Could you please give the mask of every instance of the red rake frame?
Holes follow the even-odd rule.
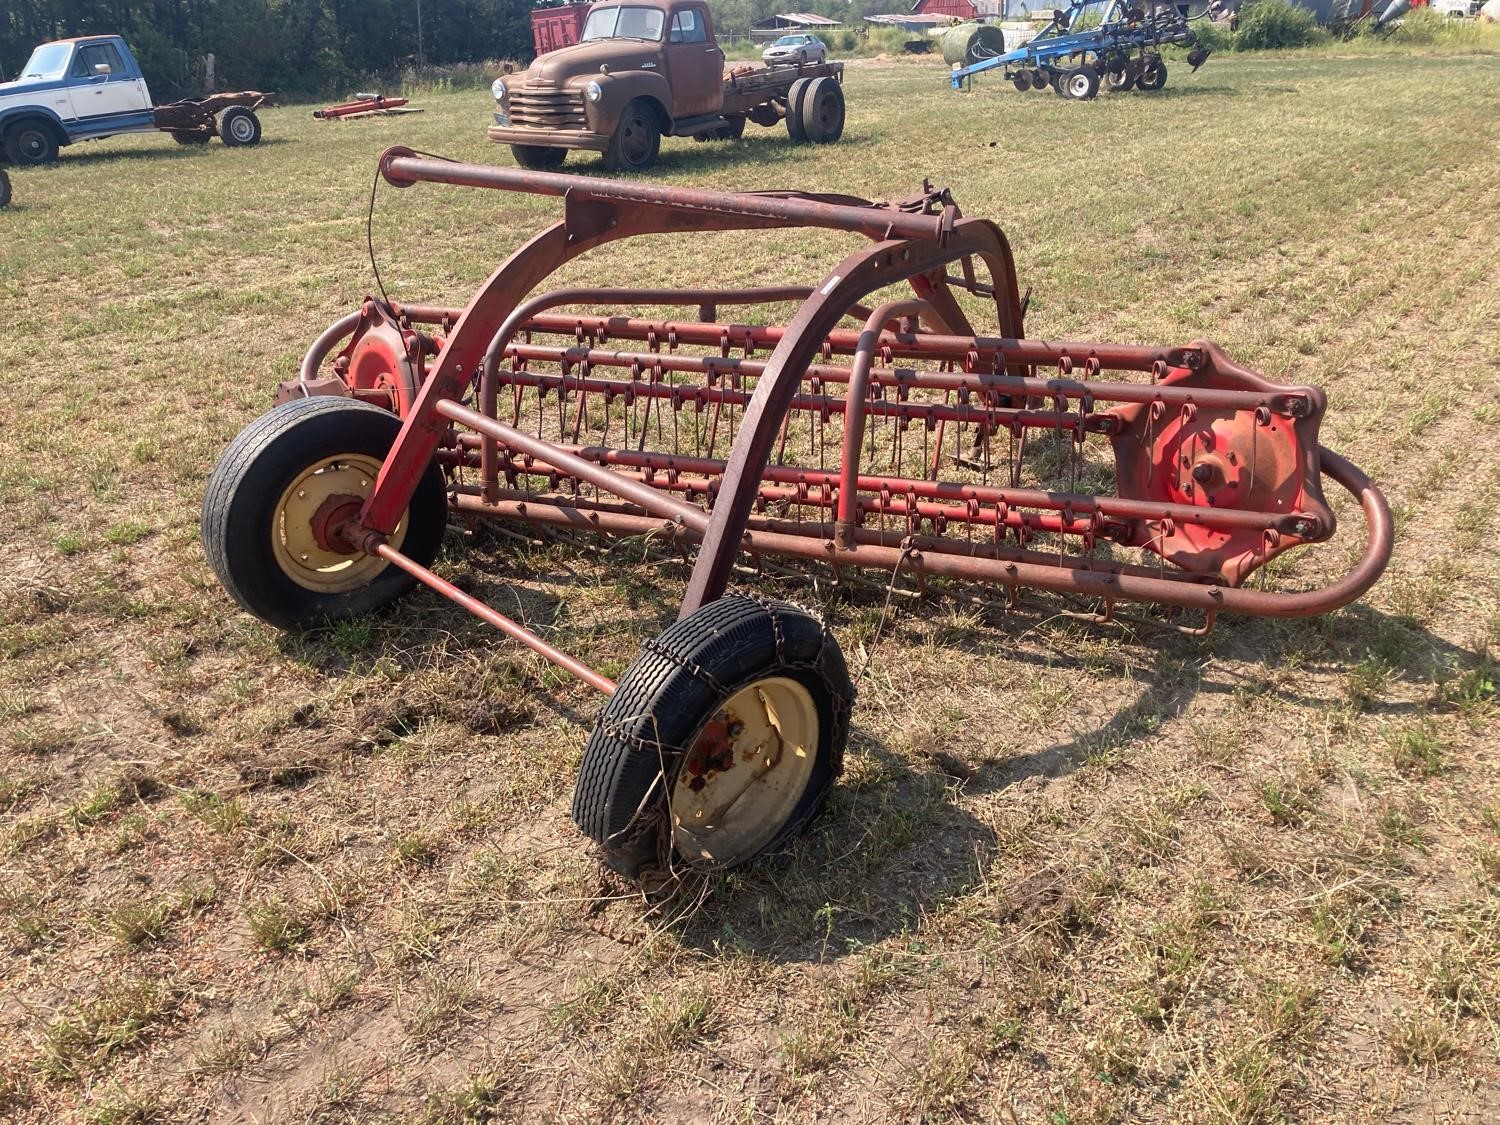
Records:
[[[1053,590],[1103,599],[1106,617],[1118,599],[1273,617],[1327,613],[1361,596],[1381,574],[1392,547],[1391,515],[1378,489],[1355,466],[1317,444],[1325,397],[1317,388],[1277,385],[1234,363],[1207,341],[1170,348],[1027,340],[1010,246],[995,223],[962,217],[946,192],[929,191],[901,204],[873,204],[848,197],[710,192],[424,159],[398,147],[382,155],[381,174],[395,187],[431,182],[563,196],[565,217],[514,252],[461,311],[372,301],[321,336],[285,394],[350,393],[398,411],[405,423],[360,514],[329,537],[386,557],[451,598],[453,588],[385,545],[431,459],[479,467],[480,485],[458,487],[450,501],[461,512],[621,534],[655,533],[700,547],[680,612],[683,617],[722,595],[742,552]],[[727,290],[567,289],[531,296],[565,262],[609,242],[646,234],[797,227],[859,232],[873,244],[847,256],[816,287]],[[1027,433],[1107,434],[1115,449],[1117,497],[938,480],[936,456],[923,477],[865,472],[859,454],[870,419],[887,419],[897,431],[969,430],[985,448],[1001,435],[1023,449]],[[744,410],[724,460],[645,450],[588,445],[529,434],[500,418],[501,392],[556,396],[559,412],[591,396],[664,410]],[[1324,474],[1358,498],[1368,525],[1366,548],[1354,570],[1321,589],[1292,593],[1244,588],[1251,572],[1291,546],[1329,539],[1336,527],[1319,485]],[[793,412],[843,419],[840,462],[834,469],[770,463]],[[698,305],[697,323],[554,313],[558,307],[605,303]],[[719,305],[801,300],[786,327],[718,324]],[[953,293],[955,285],[993,300],[1001,334],[977,336]],[[1092,549],[1104,541],[1141,548],[1175,567],[1102,560]],[[754,514],[779,501],[815,506],[832,519],[786,520]],[[505,488],[519,473],[568,483],[574,495]],[[867,311],[858,301],[903,280],[916,296]],[[1085,554],[1033,549],[1038,535],[1073,537]],[[318,377],[324,358],[351,331],[330,379]],[[963,525],[991,531],[981,543],[942,533]],[[609,339],[646,343],[643,352],[603,349]],[[1106,381],[1103,371],[1140,372],[1148,381]],[[555,662],[562,655],[529,634],[521,638]],[[563,347],[532,342],[546,333],[575,337]],[[687,344],[719,349],[719,356],[677,353]],[[858,331],[838,327],[851,312],[865,321]],[[627,370],[626,380],[599,377],[600,368]],[[581,500],[580,483],[611,499]],[[773,349],[764,363],[747,357],[762,346]],[[673,382],[673,373],[705,377],[698,383]],[[976,262],[987,269],[991,284],[977,282]],[[898,359],[939,370],[896,367]],[[477,388],[479,410],[463,405]]]
[[[610,864],[632,876],[663,862],[722,869],[778,847],[819,809],[841,767],[854,687],[828,627],[797,607],[726,589],[736,564],[773,557],[950,578],[1091,597],[1107,621],[1123,599],[1203,611],[1282,616],[1322,614],[1355,600],[1379,578],[1393,547],[1390,509],[1367,476],[1317,442],[1326,397],[1317,388],[1278,385],[1234,363],[1207,341],[1167,348],[1027,339],[1010,247],[996,224],[962,216],[945,190],[886,205],[840,196],[708,192],[440,161],[395,148],[382,155],[381,175],[396,187],[425,181],[563,196],[564,218],[514,252],[461,311],[371,299],[319,336],[275,409],[249,426],[219,461],[205,495],[202,538],[212,566],[239,603],[272,623],[296,626],[380,607],[419,580],[608,696],[584,753],[572,815]],[[696,553],[677,623],[647,644],[618,683],[433,573],[444,524],[447,511],[541,526],[657,539]],[[745,289],[537,288],[567,261],[608,243],[640,235],[801,228],[855,232],[870,239],[814,285]],[[1317,590],[1247,589],[1253,571],[1291,547],[1331,539],[1336,523],[1320,489],[1325,475],[1359,500],[1367,525],[1364,553],[1350,572]],[[720,321],[720,307],[799,304],[788,325]],[[697,320],[565,310],[599,307],[697,307]],[[974,331],[958,292],[994,308],[997,336]],[[860,302],[897,284],[913,292],[870,309]],[[1098,434],[1109,438],[1113,464],[1095,455]]]

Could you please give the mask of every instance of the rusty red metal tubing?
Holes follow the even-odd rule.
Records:
[[[951,225],[952,216],[910,214],[887,207],[847,205],[797,195],[734,193],[609,180],[501,166],[484,166],[421,158],[409,150],[394,148],[381,155],[381,173],[392,186],[405,187],[424,182],[517,191],[533,194],[566,197],[570,207],[591,203],[635,204],[668,209],[687,215],[696,212],[733,216],[761,226],[813,226],[860,233],[875,240],[902,239],[941,240]]]
[[[366,537],[363,547],[366,552],[382,558],[412,575],[421,582],[539,654],[552,663],[608,696],[616,690],[615,682],[573,657],[552,645],[530,629],[496,611],[393,548],[378,533]]]
[[[674,305],[685,304],[754,304],[806,299],[811,291],[808,287],[781,286],[734,290],[683,289],[670,290],[635,291],[604,287],[572,288],[552,291],[529,299],[511,311],[492,338],[484,354],[479,383],[479,405],[485,415],[497,414],[496,382],[499,359],[520,325],[541,311],[561,305],[603,303],[629,299],[638,303]],[[481,474],[485,485],[493,490],[497,485],[494,461],[494,447],[481,444]]]
[[[856,486],[860,491],[915,495],[922,499],[1061,511],[1068,510],[1122,519],[1195,521],[1210,528],[1290,531],[1290,523],[1304,517],[1297,513],[1264,513],[1107,497],[862,474],[856,477]],[[722,475],[726,464],[724,460],[560,443],[553,447],[604,465],[618,465],[660,473],[678,472],[708,476]],[[768,465],[763,478],[775,484],[805,485],[809,488],[838,487],[843,472],[797,466]],[[478,449],[478,436],[462,434],[458,441],[463,448]],[[962,513],[965,509],[949,504],[947,512]],[[516,464],[517,472],[538,472]],[[961,522],[961,514],[946,517]]]
[[[700,531],[706,529],[710,516],[700,507],[677,500],[648,485],[565,451],[553,444],[515,429],[494,418],[487,417],[451,400],[440,400],[435,407],[438,413],[493,439],[506,447],[549,465],[571,476],[617,495],[650,511],[656,511]]]
[[[1369,478],[1345,459],[1323,448],[1320,452],[1328,476],[1360,500],[1367,524],[1366,548],[1357,566],[1342,578],[1313,592],[1283,593],[1232,587],[1181,572],[1141,573],[1145,567],[1089,569],[1095,562],[1078,557],[1076,567],[1058,566],[1058,556],[958,541],[941,542],[928,536],[905,536],[905,546],[862,544],[843,548],[833,540],[754,529],[743,538],[746,551],[892,571],[899,567],[932,575],[1013,587],[1022,586],[1093,597],[1144,601],[1209,612],[1219,611],[1288,618],[1322,615],[1348,604],[1366,592],[1382,574],[1393,543],[1393,524],[1388,506]],[[633,534],[660,532],[692,543],[702,534],[689,525],[671,525],[648,516],[578,509],[576,518],[554,504],[514,502],[514,506],[500,510],[480,499],[459,494],[454,501],[459,511],[490,511],[526,521]]]

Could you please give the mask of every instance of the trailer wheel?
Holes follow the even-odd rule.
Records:
[[[175,131],[170,134],[178,144],[186,146],[206,145],[212,138],[212,133],[188,131]]]
[[[208,480],[200,523],[201,540],[210,565],[228,593],[243,609],[280,628],[295,629],[375,611],[410,591],[416,580],[381,559],[326,542],[314,524],[328,528],[366,498],[403,423],[395,415],[370,404],[336,397],[318,396],[284,403],[252,422],[225,451]],[[427,566],[437,557],[446,523],[446,498],[442,472],[434,460],[424,471],[410,506],[388,541],[408,556]]]
[[[0,210],[8,207],[12,199],[12,185],[4,169],[0,169]]]
[[[1060,92],[1065,92],[1067,96],[1076,100],[1088,100],[1094,98],[1099,91],[1100,81],[1099,73],[1093,67],[1085,65],[1068,71],[1060,84]]]
[[[794,143],[802,143],[808,140],[803,114],[803,96],[812,79],[800,78],[792,83],[786,96],[786,126],[790,140]]]
[[[518,165],[531,170],[549,171],[562,167],[567,155],[567,149],[556,147],[512,144],[510,149]]]
[[[27,120],[14,125],[6,132],[4,146],[7,159],[14,164],[24,166],[46,165],[57,161],[59,153],[59,141],[49,125],[39,120]]]
[[[672,625],[631,665],[598,718],[584,754],[571,811],[580,829],[600,846],[606,864],[634,879],[647,868],[677,863],[702,870],[727,870],[782,846],[821,809],[842,766],[854,689],[836,639],[816,617],[790,604],[731,593]]]
[[[834,143],[842,136],[845,120],[845,101],[840,84],[835,78],[825,76],[814,79],[804,92],[801,105],[803,126],[808,140],[820,144]]]
[[[1103,82],[1106,89],[1113,93],[1126,93],[1134,87],[1137,77],[1128,64],[1108,71],[1103,75]]]
[[[1159,91],[1165,84],[1167,79],[1167,68],[1165,62],[1159,56],[1145,62],[1139,75],[1136,84],[1138,89],[1149,92]]]
[[[242,106],[232,106],[221,115],[218,130],[224,144],[229,147],[244,147],[256,145],[261,137],[261,124],[256,114],[251,110]]]
[[[643,171],[653,166],[659,153],[661,132],[655,111],[647,100],[638,98],[631,101],[625,108],[604,157],[605,167],[612,171]]]

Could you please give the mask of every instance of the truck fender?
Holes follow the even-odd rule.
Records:
[[[61,147],[71,143],[71,139],[64,124],[55,112],[46,107],[30,105],[0,111],[0,138],[13,126],[27,120],[40,120],[49,126]]]
[[[601,113],[597,129],[601,134],[612,135],[626,106],[633,100],[641,98],[651,103],[656,110],[663,135],[671,134],[671,93],[669,84],[661,74],[648,72],[634,72],[609,75],[604,97],[601,101]]]

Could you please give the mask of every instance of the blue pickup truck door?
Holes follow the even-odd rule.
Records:
[[[78,45],[68,73],[74,114],[85,128],[103,127],[110,119],[138,113],[148,107],[143,78],[134,77],[114,42]],[[108,73],[98,73],[100,65],[109,67]]]

